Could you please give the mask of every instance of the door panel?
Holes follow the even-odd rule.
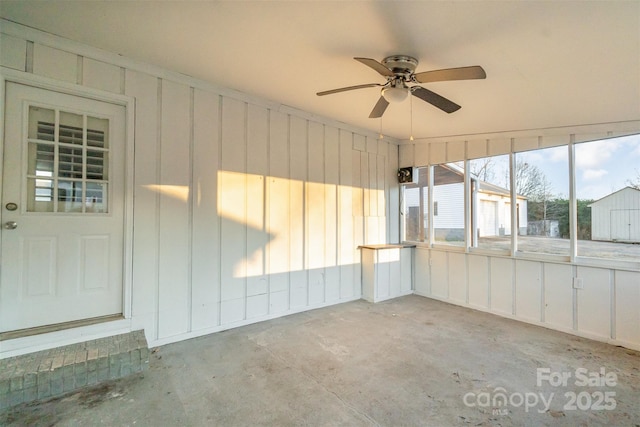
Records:
[[[5,129],[2,191],[2,270],[0,276],[0,332],[4,332],[122,313],[123,278],[122,269],[123,263],[125,108],[117,105],[14,83],[6,83]]]
[[[614,210],[616,209],[610,211],[611,240],[619,240],[626,241],[630,239],[630,210]]]

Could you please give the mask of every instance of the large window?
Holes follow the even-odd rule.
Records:
[[[462,246],[464,245],[465,238],[464,177],[464,167],[463,163],[451,163],[433,166],[433,203],[434,207],[433,224],[433,237],[435,243]],[[435,214],[435,207],[437,206],[437,217]]]
[[[403,207],[402,212],[404,217],[405,229],[405,241],[421,242],[428,241],[429,219],[428,210],[428,174],[429,168],[425,167],[417,168],[418,178],[417,184],[409,184],[405,185],[403,195]]]
[[[509,155],[502,155],[470,160],[471,211],[471,229],[475,231],[472,235],[472,241],[471,246],[483,249],[509,251],[511,242],[511,203],[509,165]]]
[[[577,221],[577,251],[579,256],[602,258],[614,258],[618,260],[640,260],[640,135],[607,139],[575,144]]]
[[[517,226],[518,232],[517,247],[519,251],[563,255],[568,256],[570,251],[570,236],[568,150],[566,146],[557,147],[519,153],[515,154],[515,177],[517,200]]]
[[[569,260],[593,258],[640,262],[640,134],[624,137],[610,138],[470,160],[465,162],[440,164],[419,168],[419,180],[417,184],[406,185],[403,190],[403,205],[405,240],[437,245],[447,245],[470,250],[475,249],[515,253],[522,256],[538,254]],[[570,156],[573,152],[575,160],[570,167]]]

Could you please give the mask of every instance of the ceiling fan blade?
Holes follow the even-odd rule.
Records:
[[[380,74],[386,77],[392,77],[395,75],[391,70],[381,63],[374,59],[368,58],[355,57],[354,59],[368,66],[376,71]]]
[[[381,84],[376,83],[372,83],[370,84],[365,84],[346,87],[330,90],[319,92],[318,91],[317,96],[322,96],[341,92],[353,90],[358,89],[380,86],[384,86]]]
[[[369,116],[369,118],[380,118],[384,113],[389,104],[389,102],[382,96],[381,95],[378,101],[371,112]]]
[[[418,86],[411,87],[411,94],[423,100],[448,113],[452,113],[456,111],[461,108],[461,106],[431,91],[422,87]]]
[[[468,66],[470,67],[465,67],[428,71],[414,74],[415,81],[419,83],[426,83],[440,81],[460,80],[477,79],[486,79],[486,74],[483,68],[479,66]]]

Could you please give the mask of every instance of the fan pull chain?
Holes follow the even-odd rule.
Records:
[[[382,130],[382,115],[380,118],[380,126],[379,139],[383,139],[384,137]]]

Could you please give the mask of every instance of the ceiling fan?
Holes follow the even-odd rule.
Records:
[[[393,55],[385,58],[380,62],[374,59],[357,57],[354,59],[372,68],[387,79],[386,84],[372,83],[346,87],[319,92],[316,95],[321,96],[352,90],[373,87],[382,87],[380,97],[368,118],[378,118],[383,115],[390,102],[400,102],[407,98],[409,92],[414,96],[448,113],[452,113],[458,110],[461,106],[421,86],[410,84],[427,83],[441,81],[479,79],[487,78],[483,68],[479,66],[472,66],[437,70],[414,73],[418,60],[410,56],[404,55]]]

